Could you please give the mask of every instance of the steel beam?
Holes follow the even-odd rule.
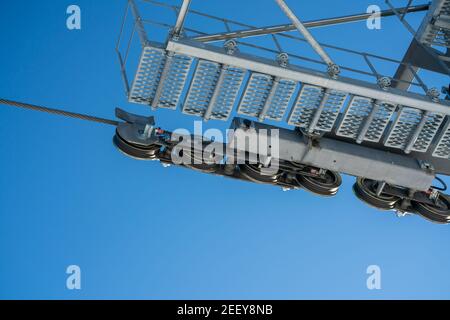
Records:
[[[410,25],[403,20],[400,12],[394,8],[390,2],[386,0],[386,2],[391,8],[394,13],[399,16],[400,20],[412,34],[414,37],[408,49],[403,58],[402,63],[398,68],[394,76],[394,80],[401,80],[399,81],[394,81],[393,86],[399,89],[408,90],[409,86],[407,82],[412,81],[415,77],[414,73],[417,73],[421,68],[449,75],[450,73],[450,63],[440,58],[444,55],[442,55],[434,49],[428,46],[426,42],[426,38],[430,31],[431,24],[437,13],[439,13],[444,3],[444,0],[435,0],[429,5],[429,10],[416,33]],[[407,64],[412,64],[412,69],[408,68]]]
[[[282,25],[270,26],[259,28],[243,29],[243,30],[207,35],[203,35],[191,38],[197,41],[206,42],[210,42],[249,37],[259,36],[282,33],[296,30],[296,27],[292,24],[284,24]],[[373,15],[370,13],[359,13],[361,14],[350,15],[317,20],[307,21],[303,23],[306,28],[314,28],[342,24],[366,20]],[[399,8],[396,10],[402,14],[426,11],[429,9],[429,4],[421,5]],[[395,16],[395,12],[392,10],[385,10],[380,13],[382,17],[386,17]]]
[[[266,130],[265,132],[273,134],[272,130],[278,130],[278,159],[287,161],[291,161],[346,174],[358,177],[363,177],[405,187],[423,191],[427,191],[433,182],[435,173],[422,169],[420,163],[414,157],[392,153],[388,151],[380,150],[327,138],[322,138],[315,144],[310,144],[307,138],[295,131],[254,122],[250,125],[253,130],[241,128],[241,123],[245,120],[235,117],[231,126],[235,136],[230,138],[230,143],[227,147],[233,150],[237,149],[237,154],[244,154],[250,150],[241,150],[234,137],[248,137],[248,141],[257,141],[260,130]]]
[[[413,82],[415,75],[420,69],[424,69],[439,73],[446,75],[449,75],[450,66],[450,62],[446,61],[442,57],[434,48],[429,48],[425,49],[423,44],[418,43],[417,39],[413,39],[402,61],[403,62],[398,68],[393,78],[393,86],[406,91],[410,86],[408,82]],[[444,63],[448,67],[446,68],[442,67]],[[430,53],[435,51],[435,54]],[[409,64],[412,67],[408,67]]]

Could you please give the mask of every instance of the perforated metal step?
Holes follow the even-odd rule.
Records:
[[[426,112],[416,109],[403,107],[398,114],[397,118],[386,139],[385,145],[394,148],[401,149],[408,153],[412,151],[421,152],[427,152],[429,147],[444,119],[444,115]]]
[[[273,77],[269,75],[256,73],[252,73],[248,82],[242,98],[240,105],[238,109],[238,113],[242,115],[246,115],[252,117],[258,117],[263,109],[266,101],[269,97],[272,86],[274,81]]]
[[[148,105],[153,102],[160,80],[166,59],[166,52],[162,49],[151,47],[145,47],[142,52],[139,65],[129,95],[129,101],[133,103],[144,104]]]
[[[228,120],[236,100],[245,75],[246,71],[242,69],[229,66],[223,66],[217,63],[213,63],[205,60],[199,60],[188,95],[183,109],[183,113],[202,117],[208,120]]]
[[[261,121],[268,119],[276,121],[281,121],[285,114],[294,92],[297,84],[295,81],[280,78],[276,78],[266,75],[257,73],[253,73],[249,80],[240,105],[238,111],[239,114],[245,115],[258,118]]]
[[[333,128],[340,111],[348,95],[346,93],[334,90],[329,90],[320,87],[308,85],[304,85],[302,88],[290,115],[288,122],[291,125],[303,128],[310,132],[317,131],[330,132]]]
[[[448,116],[447,119],[446,124],[445,126],[441,132],[440,138],[434,151],[433,154],[434,157],[442,158],[446,159],[450,159],[450,119]]]
[[[214,93],[215,86],[220,76],[220,64],[202,60],[200,60],[197,65],[195,73],[183,109],[183,113],[192,115],[203,116],[207,109]]]
[[[151,105],[155,108],[166,108],[174,110],[178,107],[181,97],[193,60],[193,58],[183,55],[169,53],[166,59],[166,62],[161,75],[161,80],[155,95],[155,99]]]
[[[337,130],[336,135],[344,137],[354,139],[359,143],[367,141],[378,143],[383,135],[395,109],[395,106],[386,103],[378,102],[363,97],[353,96],[343,118]]]
[[[156,108],[159,107],[172,109],[176,109],[179,103],[193,59],[193,58],[185,55],[169,53],[167,55],[165,50],[149,46],[143,48],[139,65],[129,96],[129,102],[150,105]]]

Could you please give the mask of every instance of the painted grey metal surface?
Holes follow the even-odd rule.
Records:
[[[308,138],[297,131],[279,128],[260,123],[254,122],[250,125],[251,130],[241,128],[242,119],[236,118],[233,122],[231,128],[235,130],[235,136],[248,136],[250,141],[257,139],[260,130],[279,130],[279,159],[301,163],[358,177],[362,176],[371,179],[418,190],[428,190],[434,179],[434,173],[423,169],[417,160],[405,155],[394,154],[386,151],[372,149],[367,147],[327,138],[323,138],[315,143],[311,143]],[[238,144],[233,144],[231,148],[237,148]],[[249,151],[243,149],[237,151]]]
[[[130,101],[174,109],[184,101],[183,113],[215,120],[228,120],[237,101],[241,100],[236,111],[240,114],[256,118],[261,121],[268,120],[282,121],[292,102],[293,105],[286,123],[304,129],[310,133],[317,132],[336,132],[340,136],[352,139],[357,143],[368,141],[379,143],[384,146],[404,150],[406,154],[412,151],[427,152],[436,138],[441,133],[439,129],[444,121],[450,114],[450,101],[433,102],[429,97],[393,89],[384,90],[370,83],[346,78],[332,79],[327,74],[294,66],[281,67],[276,62],[240,53],[228,54],[222,49],[187,40],[169,41],[165,51],[158,47],[145,47],[136,79],[131,90]],[[198,60],[192,81],[187,77],[194,60]],[[243,85],[244,77],[248,72],[249,78],[239,100],[238,93]],[[181,92],[190,85],[184,100]],[[445,148],[447,141],[443,139],[439,149]],[[293,95],[297,87],[301,87],[298,96]],[[222,104],[217,102],[218,97],[222,97]],[[443,156],[442,151],[433,154]],[[227,70],[235,70],[226,75]],[[342,113],[342,121],[337,121]],[[160,81],[165,77],[169,81]],[[161,91],[165,95],[157,95]],[[388,128],[389,122],[394,124]],[[229,76],[225,82],[225,75]],[[171,59],[168,63],[168,55]]]
[[[433,0],[430,6],[427,16],[425,17],[424,22],[421,26],[417,33],[419,37],[421,42],[426,44],[430,46],[435,45],[450,48],[450,25],[449,21],[450,11],[450,0]]]
[[[450,174],[450,101],[435,99],[429,96],[346,77],[333,78],[329,73],[297,66],[288,62],[282,65],[274,58],[270,59],[244,53],[237,50],[209,45],[193,39],[178,37],[169,38],[166,44],[146,42],[143,48],[139,66],[129,94],[129,101],[159,108],[178,109],[181,105],[183,113],[201,117],[205,120],[218,120],[227,121],[235,113],[263,122],[267,120],[282,122],[286,125],[302,130],[306,134],[319,137],[320,148],[327,146],[321,151],[317,150],[295,156],[294,160],[309,161],[308,164],[353,175],[359,175],[374,179],[383,176],[382,170],[386,170],[386,182],[413,187],[412,176],[417,174],[424,179],[418,178],[416,187],[425,188],[431,178],[416,171],[418,161],[424,161],[434,166],[437,173]],[[284,141],[282,147],[285,152],[298,152],[303,148]],[[365,167],[365,162],[374,155],[373,167]],[[417,77],[414,67],[410,67],[412,79]],[[418,77],[419,85],[425,87]],[[376,71],[372,71],[380,78]]]
[[[402,61],[404,64],[400,65],[394,76],[395,79],[403,80],[403,82],[394,82],[396,88],[406,90],[410,87],[406,83],[414,78],[414,72],[416,72],[421,68],[445,74],[449,74],[450,66],[449,60],[445,61],[444,55],[430,46],[438,46],[446,48],[450,48],[450,27],[448,18],[450,15],[450,0],[434,0],[430,3],[430,7],[418,30],[414,33],[415,37],[412,41],[410,46],[404,56]],[[405,64],[411,64],[411,67],[407,67]],[[447,58],[449,53],[447,50]]]

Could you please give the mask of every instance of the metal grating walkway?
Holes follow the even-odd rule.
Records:
[[[201,117],[207,120],[218,120],[227,121],[235,108],[238,114],[255,118],[262,122],[266,120],[284,121],[287,115],[287,124],[298,127],[308,133],[331,133],[358,143],[368,142],[380,144],[380,146],[402,150],[406,153],[415,152],[425,153],[431,150],[434,157],[450,159],[450,131],[449,124],[450,106],[445,102],[433,102],[430,98],[416,94],[388,92],[368,84],[353,83],[343,84],[339,80],[321,79],[317,80],[301,70],[291,70],[263,61],[253,67],[242,58],[227,54],[217,48],[209,54],[205,48],[185,50],[180,49],[168,51],[152,46],[146,46],[143,50],[138,70],[129,95],[130,102],[150,105],[154,108],[161,108],[177,109],[181,104],[183,113]]]

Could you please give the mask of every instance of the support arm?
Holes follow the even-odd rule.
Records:
[[[175,27],[174,28],[173,33],[175,36],[179,36],[181,34],[184,24],[186,17],[188,13],[191,2],[191,0],[183,0],[183,3],[180,9]]]
[[[337,76],[339,72],[339,67],[336,65],[325,51],[308,30],[287,5],[284,0],[275,0],[280,7],[287,16],[292,22],[296,28],[305,38],[311,46],[322,59],[329,67],[329,73],[334,76]]]

